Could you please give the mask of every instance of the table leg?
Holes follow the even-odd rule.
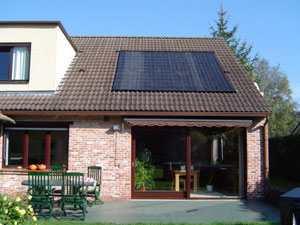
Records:
[[[193,174],[193,190],[196,191],[197,191],[197,181],[198,177],[197,179],[197,174]]]
[[[179,174],[175,174],[175,191],[179,191]]]

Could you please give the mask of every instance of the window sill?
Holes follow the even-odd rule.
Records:
[[[25,84],[29,83],[29,80],[0,80],[0,84]]]

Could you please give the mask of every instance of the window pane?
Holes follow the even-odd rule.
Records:
[[[186,188],[185,182],[186,168],[186,132],[182,129],[167,129],[154,128],[149,130],[137,129],[136,136],[135,175],[135,189],[137,190],[145,186],[147,191],[184,191]]]
[[[51,131],[51,165],[67,165],[68,157],[68,131]]]
[[[7,80],[9,75],[9,70],[10,54],[10,48],[4,47],[6,48],[0,48],[0,80]]]
[[[228,197],[239,196],[240,192],[240,170],[239,165],[241,147],[240,138],[240,128],[196,128],[191,130],[191,167],[199,172],[197,178],[191,185],[191,198],[204,198],[219,197],[224,198]]]
[[[6,145],[7,143],[6,160],[6,165],[22,165],[23,157],[23,139],[24,131],[8,131],[7,134],[7,140]]]
[[[45,162],[45,136],[46,132],[44,131],[29,131],[29,141],[28,160],[28,165],[33,164],[44,164]]]
[[[13,56],[12,75],[12,80],[26,80],[28,79],[29,67],[29,47],[14,47],[13,52]]]

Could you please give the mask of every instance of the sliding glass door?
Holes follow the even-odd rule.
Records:
[[[244,161],[243,148],[243,129],[237,128],[189,128],[167,127],[134,127],[133,132],[132,180],[132,194],[133,198],[230,198],[243,197],[243,179],[244,169],[243,165]]]
[[[242,184],[243,166],[241,162],[243,153],[242,148],[241,129],[237,128],[234,129],[230,128],[196,128],[191,130],[191,185],[190,198],[227,198],[242,197],[243,182]]]
[[[137,128],[135,134],[135,154],[134,161],[135,159],[134,174],[134,192],[138,195],[146,196],[147,192],[149,197],[172,196],[183,197],[183,192],[186,191],[186,129],[170,128]]]

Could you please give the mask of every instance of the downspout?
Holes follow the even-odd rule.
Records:
[[[264,173],[265,183],[267,183],[269,178],[269,159],[268,155],[269,157],[268,146],[268,129],[267,124],[268,126],[269,117],[266,117],[266,120],[264,124]]]

